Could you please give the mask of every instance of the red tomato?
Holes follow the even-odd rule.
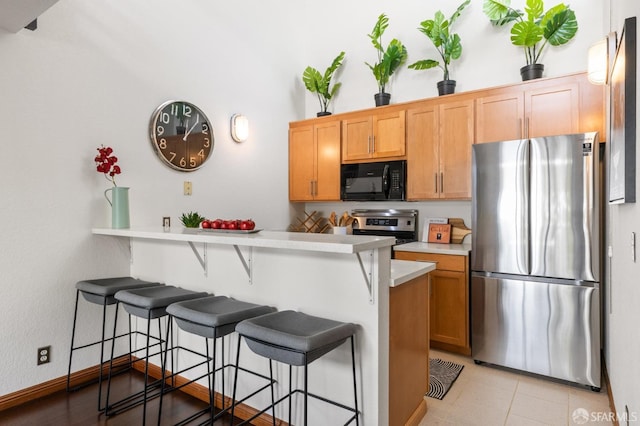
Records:
[[[205,219],[201,223],[203,229],[206,229],[211,228],[211,223],[210,221]]]
[[[220,229],[229,229],[229,222],[225,220],[221,222]]]
[[[213,221],[212,220],[210,224],[212,229],[221,229],[223,222],[221,219],[217,219]]]
[[[246,220],[241,221],[240,228],[242,230],[253,230],[255,227],[255,222],[250,219]]]
[[[233,220],[231,222],[230,220],[227,226],[227,229],[234,230],[235,230],[239,229],[239,225],[238,225],[237,221]]]

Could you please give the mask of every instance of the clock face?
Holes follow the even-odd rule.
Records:
[[[167,101],[158,107],[151,117],[150,126],[150,135],[152,144],[157,154],[164,163],[173,168],[180,171],[192,171],[201,167],[209,157],[213,149],[214,143],[213,133],[208,118],[200,109],[191,103],[182,101]]]

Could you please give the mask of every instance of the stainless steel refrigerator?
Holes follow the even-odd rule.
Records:
[[[472,173],[472,260],[471,301],[472,357],[477,362],[484,362],[590,386],[595,390],[600,388],[601,366],[600,362],[599,173],[599,147],[597,133],[579,134],[480,144],[473,146]]]

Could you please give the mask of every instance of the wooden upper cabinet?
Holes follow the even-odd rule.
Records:
[[[340,179],[341,129],[340,122],[337,120],[332,122],[314,126],[316,143],[316,179],[314,200],[319,201],[335,201],[340,200]]]
[[[526,91],[524,96],[525,104],[525,137],[537,137],[575,133],[579,132],[579,102],[580,96],[579,85],[571,83],[551,89],[542,89]]]
[[[335,120],[299,127],[292,127],[289,131],[289,201],[336,201],[340,199],[340,120]]]
[[[523,123],[524,115],[524,93],[520,92],[507,93],[482,97],[476,100],[476,143],[520,139],[522,138]]]
[[[590,85],[584,73],[551,79],[535,80],[518,85],[488,90],[476,99],[476,123],[475,142],[479,143],[595,131],[600,132],[600,140],[604,140],[604,93],[602,87]]]
[[[474,136],[474,103],[472,99],[467,101],[448,102],[440,105],[440,198],[451,199],[467,199],[471,197],[471,159]]]
[[[436,102],[417,108],[407,110],[407,200],[422,200],[439,198],[438,189],[439,159],[439,109]]]
[[[307,126],[305,127],[289,129],[289,199],[292,201],[305,201],[312,200],[313,182],[315,177],[314,172],[314,126]]]
[[[369,160],[395,159],[405,156],[405,111],[400,111],[359,116],[351,118],[347,118],[342,121],[342,159],[344,163]]]
[[[474,105],[472,100],[439,103],[433,102],[407,111],[407,199],[412,200],[449,199],[465,199],[471,196],[471,148],[474,136],[473,128]]]

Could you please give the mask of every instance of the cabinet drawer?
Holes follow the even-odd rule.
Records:
[[[467,268],[467,256],[455,255],[449,255],[426,253],[415,252],[395,251],[395,258],[401,260],[425,261],[432,262],[437,262],[436,266],[437,270],[445,270],[466,272]]]

